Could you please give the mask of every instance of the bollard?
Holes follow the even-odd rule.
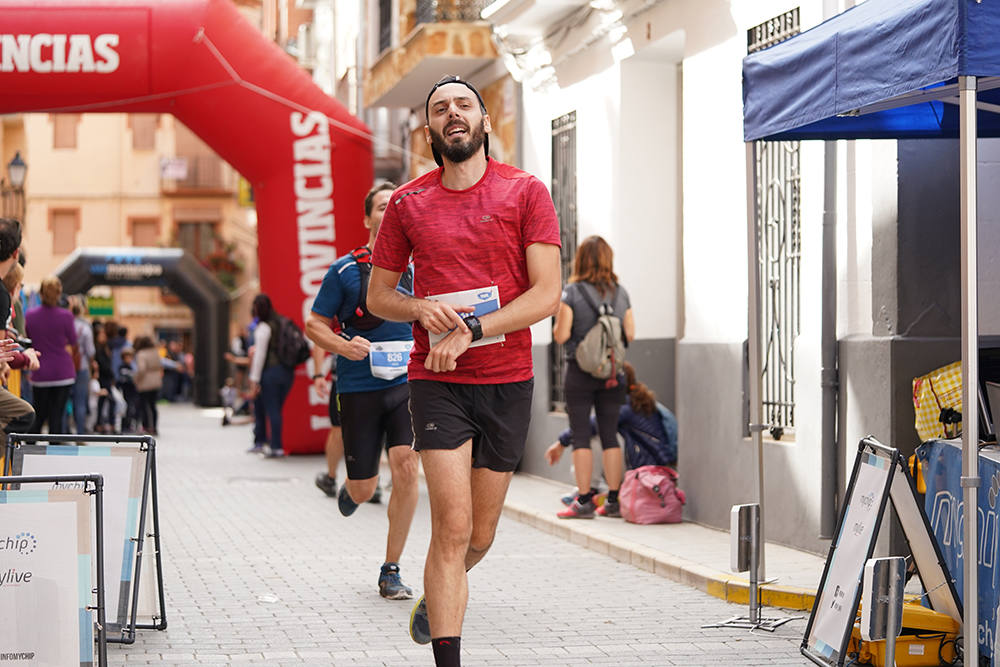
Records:
[[[862,638],[866,641],[886,640],[885,663],[886,667],[895,667],[895,655],[896,641],[901,631],[902,621],[903,585],[906,568],[906,559],[901,557],[868,559],[864,569],[862,594],[865,602],[862,608],[861,629]]]

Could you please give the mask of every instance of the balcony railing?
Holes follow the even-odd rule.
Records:
[[[175,166],[182,166],[178,173],[162,173],[161,188],[163,192],[174,193],[198,191],[207,193],[212,192],[235,192],[237,188],[237,175],[219,156],[208,154],[181,156],[175,160]]]
[[[417,0],[416,11],[416,23],[430,23],[444,21],[476,21],[481,20],[480,14],[483,8],[491,4],[493,0]]]
[[[382,50],[366,74],[365,87],[365,103],[373,107],[413,108],[426,96],[428,76],[421,62],[434,60],[433,70],[443,73],[454,74],[465,78],[489,65],[499,57],[490,24],[479,17],[482,7],[487,4],[485,0],[399,0],[398,35],[394,27],[392,33],[393,44],[388,44],[389,31],[383,31],[380,43]]]

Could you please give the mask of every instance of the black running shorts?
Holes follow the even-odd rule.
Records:
[[[348,478],[356,480],[369,479],[378,475],[383,436],[387,449],[396,446],[411,446],[413,438],[408,409],[409,388],[405,382],[385,389],[375,391],[344,393],[339,395],[340,413],[344,447],[345,462]]]
[[[333,381],[331,382],[328,406],[328,414],[331,422],[331,426],[337,427],[341,426],[341,420],[340,416],[336,382],[336,378],[335,375]]]
[[[531,410],[533,379],[520,382],[497,384],[464,384],[425,380],[410,380],[410,408],[414,437],[414,447],[417,451],[433,449],[456,449],[468,440],[472,440],[473,468],[486,468],[498,472],[513,472],[524,453]]]

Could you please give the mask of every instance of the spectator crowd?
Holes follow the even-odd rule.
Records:
[[[36,294],[22,290],[25,258],[21,246],[21,225],[13,219],[0,218],[0,275],[4,289],[0,290],[0,318],[3,322],[0,351],[0,428],[5,432],[80,434],[158,434],[157,401],[186,401],[192,386],[193,357],[178,340],[158,340],[148,333],[131,338],[128,329],[113,320],[87,319],[86,297],[64,294],[60,279],[54,275],[43,278]]]

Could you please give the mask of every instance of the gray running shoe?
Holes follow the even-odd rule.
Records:
[[[338,498],[338,507],[340,512],[343,516],[348,517],[354,513],[358,506],[358,504],[353,500],[349,494],[345,483],[345,485],[341,487]]]
[[[391,562],[387,562],[382,565],[378,582],[380,595],[384,598],[393,600],[412,599],[413,595],[412,589],[402,583],[399,572],[399,564]]]
[[[409,628],[411,638],[418,644],[427,644],[431,642],[431,637],[426,605],[424,596],[421,596],[411,613]]]
[[[557,517],[561,519],[593,519],[597,508],[593,500],[589,500],[585,504],[581,504],[578,498],[564,510],[557,513]]]
[[[617,518],[621,518],[622,516],[620,508],[620,503],[617,501],[613,502],[607,501],[600,507],[596,509],[596,514],[607,517]]]
[[[324,472],[316,474],[315,484],[319,489],[323,491],[326,496],[331,497],[337,497],[337,483],[335,478]]]

